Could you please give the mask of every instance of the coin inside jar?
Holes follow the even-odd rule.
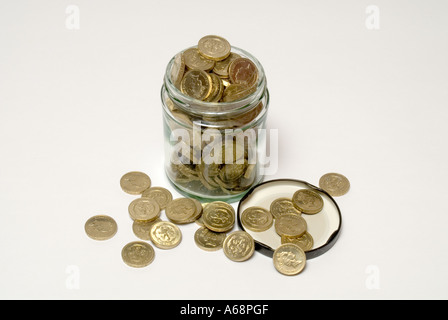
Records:
[[[198,43],[198,50],[201,55],[208,59],[216,61],[220,61],[225,59],[230,55],[231,47],[229,42],[225,39],[221,37],[214,35],[209,35],[200,39]]]
[[[193,98],[200,100],[205,100],[211,94],[212,90],[212,80],[208,73],[204,71],[200,70],[189,70],[185,75],[181,83],[181,91],[185,94]]]
[[[252,87],[256,83],[258,79],[258,71],[256,66],[250,59],[244,58],[238,58],[233,60],[229,66],[229,77],[232,83],[236,84],[240,84],[244,85],[248,87]]]
[[[206,58],[202,56],[199,52],[197,48],[191,48],[184,51],[183,54],[184,59],[186,67],[190,70],[199,70],[208,71],[212,70],[215,65],[215,61]]]

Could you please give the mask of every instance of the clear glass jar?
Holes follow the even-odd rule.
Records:
[[[265,125],[269,102],[269,96],[265,74],[262,66],[256,58],[244,50],[232,46],[232,52],[249,59],[258,67],[258,81],[255,92],[242,99],[236,101],[215,103],[199,101],[184,94],[171,82],[171,69],[174,62],[174,58],[168,63],[161,92],[163,111],[165,150],[165,171],[170,182],[184,195],[204,201],[222,201],[231,202],[238,201],[249,189],[263,180],[263,168],[266,156],[266,142]]]

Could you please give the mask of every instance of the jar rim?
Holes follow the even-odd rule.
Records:
[[[211,117],[219,117],[225,115],[236,114],[246,111],[256,103],[261,100],[267,89],[267,83],[265,74],[262,64],[253,55],[246,51],[237,47],[232,46],[231,51],[249,59],[255,64],[258,70],[258,76],[257,87],[255,91],[249,95],[241,99],[229,102],[211,102],[201,101],[186,95],[179,89],[174,84],[171,80],[171,70],[176,55],[191,48],[197,48],[197,45],[181,51],[172,58],[167,65],[164,78],[164,85],[171,99],[176,102],[176,106],[186,113],[204,116],[205,115]]]

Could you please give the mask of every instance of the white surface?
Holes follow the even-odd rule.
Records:
[[[332,299],[448,298],[447,249],[448,202],[442,200],[447,192],[448,52],[448,3],[444,1],[232,1],[223,2],[200,1],[85,1],[16,1],[0,1],[0,298],[49,298],[68,299],[93,298],[190,299]],[[119,180],[123,174],[134,169],[147,172],[155,185],[169,187],[163,172],[163,138],[160,99],[160,90],[165,65],[174,53],[193,44],[205,34],[218,34],[255,55],[265,67],[271,96],[268,127],[279,129],[279,170],[272,178],[297,178],[315,184],[326,172],[340,172],[351,180],[350,194],[337,199],[343,215],[343,229],[337,244],[324,255],[310,261],[303,273],[295,277],[285,277],[276,272],[270,259],[260,254],[243,263],[231,262],[220,252],[204,252],[195,246],[193,238],[197,225],[182,226],[183,241],[176,249],[165,251],[156,249],[156,259],[148,268],[138,270],[127,267],[121,260],[121,248],[135,239],[126,207],[135,198],[120,191]],[[94,214],[108,214],[115,218],[119,226],[118,235],[106,242],[95,242],[84,234],[84,222]],[[380,8],[380,30],[366,29],[366,8],[373,4]],[[77,4],[80,12],[80,30],[66,29],[66,7]]]

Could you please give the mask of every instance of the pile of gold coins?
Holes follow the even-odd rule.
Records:
[[[255,64],[249,59],[232,52],[230,43],[225,39],[221,37],[213,35],[208,35],[199,40],[197,47],[190,48],[182,52],[175,56],[171,72],[171,82],[186,95],[195,99],[208,102],[230,102],[239,100],[255,92],[258,78],[258,70]]]
[[[129,203],[128,211],[133,223],[132,229],[135,235],[143,241],[134,241],[126,244],[122,250],[122,259],[127,265],[137,268],[145,267],[152,263],[155,257],[155,251],[150,242],[159,249],[173,249],[182,241],[182,233],[178,225],[195,222],[201,227],[195,232],[194,241],[198,247],[209,252],[223,249],[224,253],[230,260],[239,262],[248,260],[254,254],[255,242],[251,235],[244,231],[235,231],[228,234],[235,226],[235,212],[232,206],[227,203],[219,201],[202,204],[197,199],[183,198],[174,199],[170,191],[161,187],[152,187],[149,176],[141,172],[129,172],[121,178],[120,185],[125,193],[142,196]],[[281,238],[282,245],[275,250],[273,258],[275,268],[284,275],[296,275],[304,269],[306,262],[305,252],[313,248],[313,238],[307,231],[307,225],[301,214],[317,214],[323,209],[323,200],[319,194],[309,189],[302,189],[293,194],[292,199],[280,198],[272,202],[270,211],[260,207],[248,207],[241,215],[241,221],[245,229],[257,232],[265,231],[275,224],[275,230]],[[89,237],[95,240],[106,240],[111,238],[117,233],[117,224],[113,218],[103,215],[91,217],[85,224],[85,231]],[[348,181],[344,176],[337,174],[327,174],[320,179],[320,187],[333,195],[343,195],[348,191],[349,185]],[[163,209],[169,221],[161,221],[160,214]]]
[[[243,231],[236,231],[227,235],[226,233],[232,230],[235,224],[235,212],[232,206],[227,203],[219,201],[209,203],[203,206],[197,199],[183,198],[173,199],[172,195],[169,190],[161,187],[151,187],[151,180],[147,174],[140,172],[129,172],[121,178],[120,185],[125,193],[142,196],[129,203],[128,211],[133,223],[132,229],[135,235],[143,241],[135,241],[127,244],[122,250],[122,259],[129,266],[139,268],[149,265],[155,259],[155,251],[149,241],[159,249],[172,249],[179,245],[182,239],[182,233],[178,225],[196,222],[201,226],[194,235],[194,240],[198,247],[207,251],[214,251],[223,248],[226,256],[233,261],[243,261],[249,259],[254,254],[254,240],[249,234]],[[112,238],[117,233],[117,224],[113,218],[103,215],[91,217],[85,224],[85,231],[89,237],[95,240],[106,240]],[[169,221],[161,221],[160,214],[163,209]]]

